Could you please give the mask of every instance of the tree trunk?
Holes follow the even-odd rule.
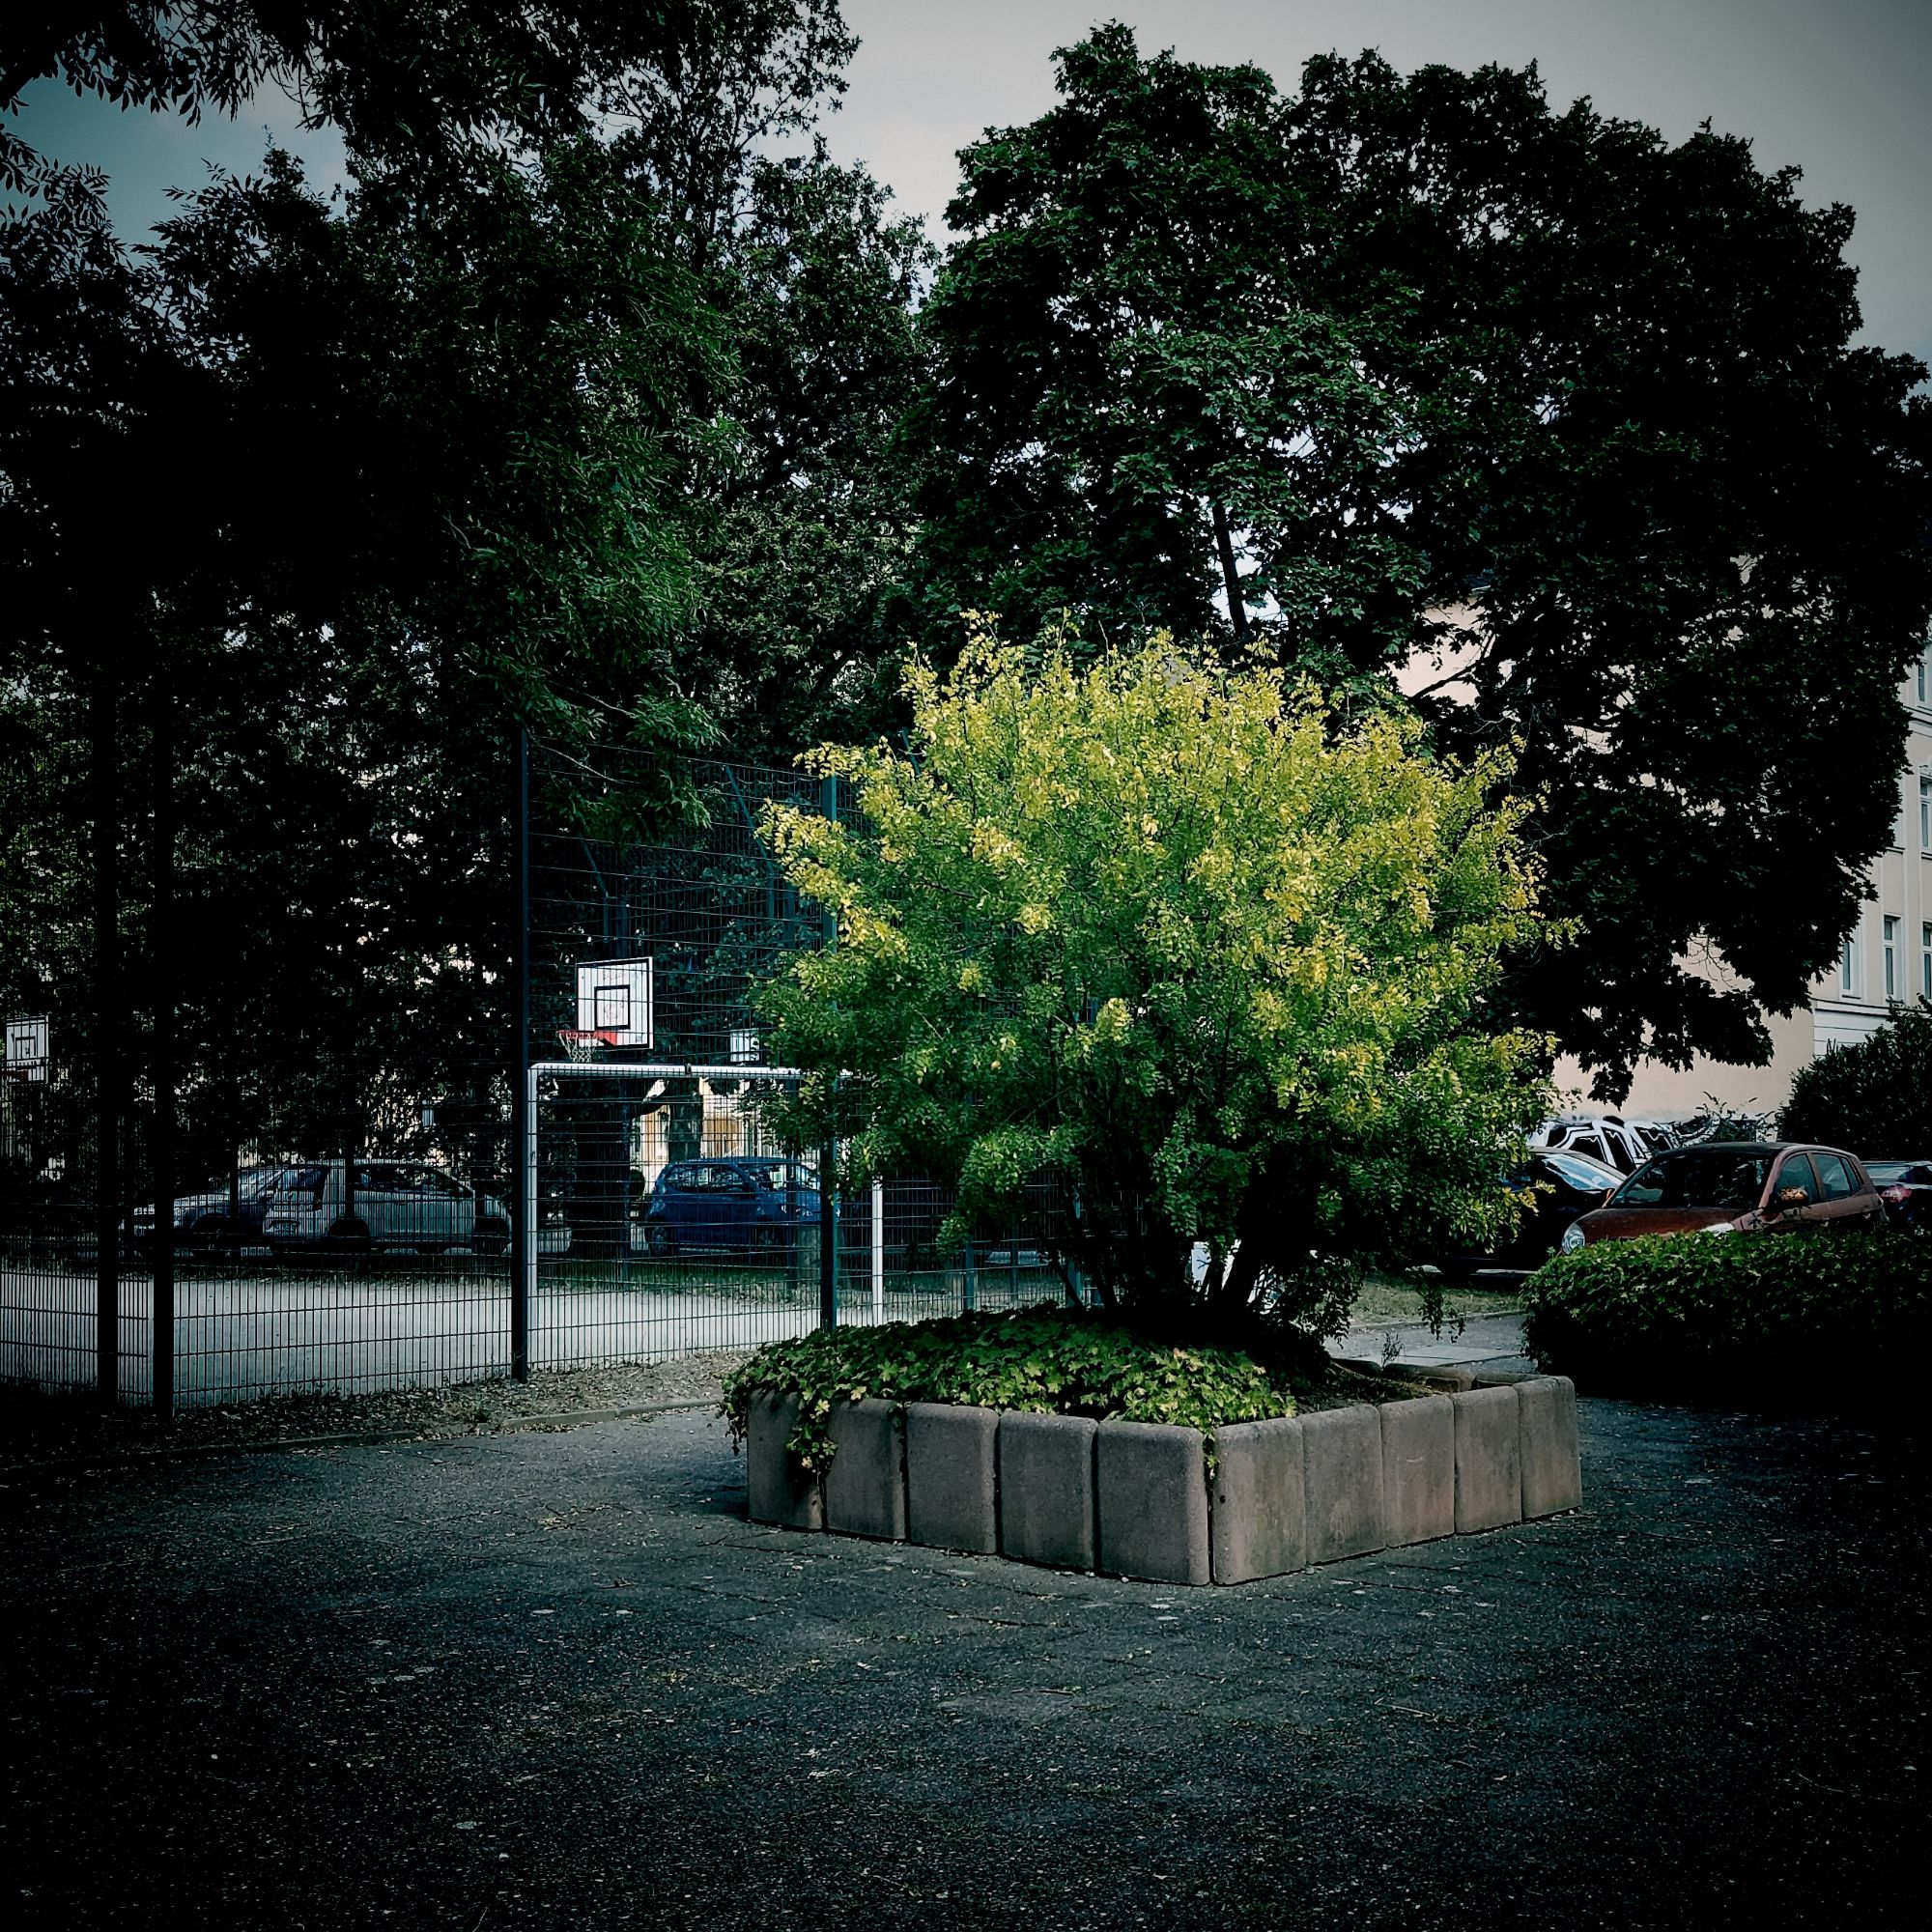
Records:
[[[1236,641],[1245,644],[1250,638],[1250,628],[1233,544],[1231,527],[1225,507],[1217,497],[1210,498],[1211,514],[1231,623]]]

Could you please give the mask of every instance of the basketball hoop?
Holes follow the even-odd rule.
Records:
[[[574,1063],[589,1064],[595,1061],[600,1048],[617,1045],[619,1038],[617,1029],[560,1029],[557,1037]]]

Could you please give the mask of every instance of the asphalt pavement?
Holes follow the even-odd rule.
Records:
[[[320,1928],[1090,1926],[1883,1927],[1923,1924],[1927,1477],[1915,1440],[1845,1425],[1584,1401],[1585,1509],[1568,1517],[1228,1590],[1186,1591],[748,1525],[742,1473],[718,1420],[699,1411],[540,1435],[240,1456],[13,1479],[0,1494],[0,1574],[10,1676],[0,1887],[16,1925]]]

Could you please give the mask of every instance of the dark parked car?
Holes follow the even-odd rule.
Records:
[[[1914,1232],[1932,1231],[1932,1160],[1881,1159],[1863,1162],[1865,1170],[1886,1204],[1889,1220],[1894,1228]]]
[[[279,1180],[291,1171],[282,1163],[242,1168],[232,1186],[228,1179],[215,1178],[197,1189],[176,1196],[174,1210],[177,1244],[197,1247],[234,1247],[263,1240],[264,1221]],[[128,1220],[128,1234],[137,1250],[152,1244],[155,1232],[155,1207],[150,1203],[136,1205]]]
[[[798,1225],[818,1223],[821,1204],[815,1169],[779,1157],[732,1157],[675,1162],[662,1171],[644,1208],[645,1243],[653,1254],[668,1254],[689,1249],[774,1251],[786,1245]]]
[[[1538,1189],[1533,1205],[1507,1245],[1492,1253],[1453,1252],[1438,1264],[1441,1274],[1463,1278],[1482,1267],[1532,1270],[1556,1250],[1565,1232],[1579,1215],[1602,1205],[1624,1178],[1617,1170],[1583,1155],[1565,1151],[1533,1151],[1520,1173],[1510,1176],[1508,1185],[1517,1194],[1534,1186]]]
[[[1811,1230],[1846,1232],[1882,1227],[1885,1206],[1856,1158],[1842,1151],[1788,1144],[1741,1142],[1685,1147],[1661,1154],[1631,1176],[1607,1204],[1580,1217],[1563,1236],[1562,1246],[1568,1252],[1604,1239],[1683,1232],[1784,1234]]]

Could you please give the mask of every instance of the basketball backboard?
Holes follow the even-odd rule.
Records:
[[[583,1033],[599,1032],[616,1036],[611,1043],[622,1047],[650,1047],[653,1043],[653,987],[652,959],[642,958],[581,962],[577,969],[577,1028]]]
[[[45,1015],[8,1020],[5,1024],[6,1071],[9,1078],[37,1082],[47,1080],[49,1054],[49,1020]]]

